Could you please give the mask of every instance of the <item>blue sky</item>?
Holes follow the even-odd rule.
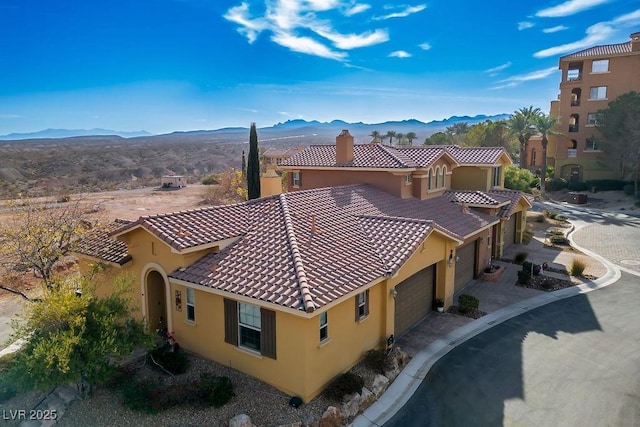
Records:
[[[98,127],[121,131],[145,130],[153,133],[241,126],[256,122],[259,128],[292,119],[377,123],[392,120],[416,119],[427,122],[457,115],[510,113],[521,107],[532,105],[548,111],[550,101],[557,97],[560,79],[558,57],[593,45],[626,42],[630,33],[640,31],[640,3],[636,0],[566,0],[518,1],[406,0],[395,2],[356,0],[46,0],[2,0],[0,7],[0,134],[37,131],[47,128],[89,129]]]

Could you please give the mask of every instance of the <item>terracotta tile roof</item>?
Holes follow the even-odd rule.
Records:
[[[449,190],[442,195],[453,202],[460,203],[464,203],[470,205],[482,205],[497,206],[508,201],[508,199],[504,197],[495,194],[491,195],[485,192],[480,191],[460,190]]]
[[[293,155],[301,151],[301,149],[297,147],[290,148],[269,148],[264,151],[260,156],[267,157],[288,157]]]
[[[95,233],[91,233],[82,237],[74,251],[79,254],[85,255],[119,265],[123,265],[131,260],[126,244],[111,238],[110,233],[115,230],[131,223],[131,221],[117,218],[114,222],[101,229]]]
[[[632,51],[631,41],[623,43],[606,45],[596,46],[566,55],[560,58],[561,60],[573,58],[579,58],[595,56],[606,56],[610,55],[631,53]]]
[[[307,166],[328,167],[383,168],[414,168],[418,166],[414,161],[392,147],[377,143],[375,144],[364,144],[354,145],[354,161],[347,163],[336,163],[336,145],[313,145],[283,162],[283,166],[298,166],[303,167]]]
[[[247,204],[242,203],[232,205],[218,206],[166,214],[141,217],[136,221],[114,231],[111,235],[118,235],[139,226],[144,228],[177,250],[181,250],[241,236],[247,230]]]
[[[466,213],[457,205],[442,197],[425,200],[411,199],[400,199],[369,185],[350,185],[301,191],[260,199],[246,203],[247,211],[246,229],[241,239],[218,253],[208,254],[193,264],[172,272],[169,277],[299,310],[312,311],[329,303],[397,270],[424,239],[436,229],[458,240],[486,225],[497,222],[497,218],[470,210]]]
[[[463,165],[491,165],[496,163],[502,155],[507,155],[505,150],[501,147],[462,147],[454,145],[450,146],[445,146],[445,148],[457,162]]]
[[[502,207],[498,212],[498,216],[502,218],[508,218],[514,213],[518,203],[523,198],[527,203],[530,208],[531,204],[529,198],[525,196],[522,192],[514,190],[490,190],[489,193],[494,196],[502,197],[509,200],[509,204]]]
[[[350,167],[373,168],[405,168],[428,167],[443,155],[449,155],[453,161],[462,164],[494,164],[506,153],[502,147],[471,147],[449,146],[429,146],[399,147],[386,145],[378,143],[354,145],[354,161],[342,164],[335,163],[336,153],[336,145],[313,145],[283,162],[283,166],[316,167]]]

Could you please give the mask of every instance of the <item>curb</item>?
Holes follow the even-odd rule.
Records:
[[[572,238],[572,234],[583,227],[575,227],[572,222],[572,229],[567,236],[572,245],[589,256],[596,259],[606,267],[607,272],[599,279],[549,293],[542,294],[522,301],[488,314],[453,331],[430,344],[413,358],[381,397],[354,420],[351,426],[356,427],[382,426],[392,418],[408,401],[422,382],[433,365],[439,360],[456,347],[483,332],[512,318],[534,309],[560,300],[606,287],[618,281],[621,275],[619,268],[601,256],[589,250],[576,245]]]

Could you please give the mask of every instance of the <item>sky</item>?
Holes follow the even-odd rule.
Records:
[[[147,131],[155,134],[250,125],[254,121],[259,128],[294,119],[379,123],[387,121],[415,119],[426,122],[453,116],[508,113],[532,105],[548,113],[550,101],[557,98],[560,80],[559,57],[596,45],[627,42],[631,33],[640,31],[640,2],[636,0],[557,0],[523,1],[404,0],[397,2],[362,0],[4,0],[0,1],[0,134],[32,132],[50,128],[79,129],[103,128],[119,131]]]

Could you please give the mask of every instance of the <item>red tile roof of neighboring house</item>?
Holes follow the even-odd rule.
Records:
[[[453,202],[462,203],[469,205],[478,205],[497,206],[506,204],[510,199],[497,195],[479,191],[461,190],[449,190],[442,195]]]
[[[605,56],[609,55],[631,53],[632,51],[632,46],[631,41],[623,43],[606,45],[596,46],[566,55],[560,58],[561,60],[565,59],[576,58],[588,57],[595,56]]]
[[[74,252],[103,260],[114,264],[123,265],[130,261],[131,257],[128,253],[128,249],[125,243],[115,240],[110,237],[111,232],[131,223],[131,221],[117,218],[114,222],[96,232],[87,234],[81,238],[74,250]]]
[[[313,145],[283,162],[283,166],[297,167],[345,167],[368,168],[384,168],[391,169],[406,168],[429,167],[442,156],[446,156],[454,163],[458,163],[462,165],[493,165],[503,156],[508,156],[502,147],[471,147],[449,146],[428,146],[398,147],[376,143],[366,144],[354,145],[354,158],[352,162],[340,164],[336,163],[336,145]]]
[[[502,207],[498,212],[498,216],[505,218],[509,218],[515,211],[520,200],[524,200],[529,208],[532,206],[529,198],[523,193],[519,191],[513,190],[504,189],[502,190],[491,190],[487,193],[493,196],[502,197],[509,200],[509,204]]]
[[[299,310],[312,311],[389,274],[395,273],[422,241],[435,230],[448,235],[454,240],[462,241],[464,237],[498,221],[497,218],[470,209],[466,211],[442,196],[426,200],[412,199],[400,199],[372,186],[362,184],[300,191],[246,202],[246,229],[239,240],[218,253],[207,255],[191,265],[172,272],[169,277]],[[166,215],[164,225],[174,230],[171,217],[181,218],[181,213]],[[195,223],[206,232],[211,223]],[[224,211],[216,209],[216,215],[224,215]],[[212,222],[222,219],[211,215]]]

